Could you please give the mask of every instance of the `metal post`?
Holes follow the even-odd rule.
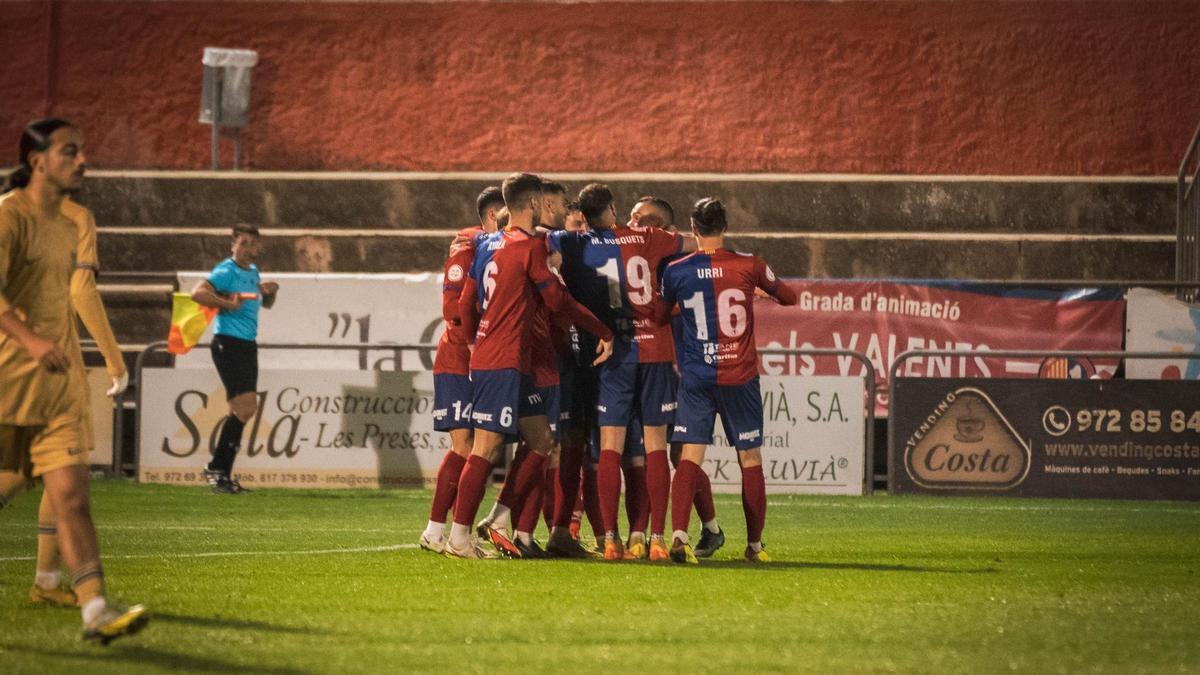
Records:
[[[223,69],[215,68],[214,103],[212,114],[211,145],[211,160],[212,170],[219,170],[219,148],[222,102],[221,98],[223,83]]]

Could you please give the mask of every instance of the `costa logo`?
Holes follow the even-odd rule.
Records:
[[[905,444],[905,468],[912,480],[923,487],[934,489],[1008,490],[1022,483],[1028,475],[1031,462],[1031,450],[990,398],[983,391],[968,387],[948,394],[919,425]]]

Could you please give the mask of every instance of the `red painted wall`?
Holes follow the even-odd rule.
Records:
[[[258,49],[252,126],[247,133],[247,160],[254,169],[536,170],[1017,174],[1173,174],[1200,114],[1200,2],[980,1],[896,0],[880,2],[543,3],[5,2],[0,8],[0,140],[0,160],[10,164],[22,123],[47,112],[72,118],[89,134],[93,164],[110,168],[204,168],[208,162],[208,128],[197,123],[202,47],[211,45]]]

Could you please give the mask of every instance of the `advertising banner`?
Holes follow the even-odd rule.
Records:
[[[850,349],[867,355],[875,368],[878,388],[876,415],[886,415],[887,378],[896,356],[907,350],[1121,350],[1124,333],[1124,301],[1120,291],[1091,289],[1065,290],[1005,289],[1000,286],[941,281],[912,282],[796,280],[788,282],[799,296],[799,306],[783,307],[764,300],[755,304],[755,333],[759,347]],[[995,377],[1018,378],[1057,377],[1111,377],[1118,365],[1115,361],[1093,363],[1085,359],[1013,359],[982,357],[934,357],[907,361],[902,375],[912,377]],[[849,357],[761,356],[761,373],[774,375],[813,374],[861,375],[862,366]]]
[[[375,343],[416,344],[436,344],[443,328],[441,316],[441,273],[356,275],[352,274],[266,273],[262,280],[279,282],[280,290],[274,308],[260,310],[258,342],[281,344],[320,344],[343,345]],[[260,368],[391,370],[427,370],[432,367],[433,353],[420,354],[410,351],[399,355],[391,351],[261,350],[259,357]],[[182,368],[212,368],[209,349],[198,348],[176,359],[176,366]],[[179,272],[179,288],[188,292],[208,276],[208,272]],[[212,327],[200,341],[211,342]]]
[[[865,385],[862,377],[819,376],[805,377],[766,376],[759,378],[764,410],[763,468],[768,493],[826,494],[863,495],[865,439]],[[703,468],[710,479],[714,492],[741,493],[741,476],[735,448],[725,436],[719,416],[714,431],[714,444],[708,448]]]
[[[1127,351],[1172,352],[1200,352],[1200,306],[1185,303],[1168,294],[1146,288],[1134,288],[1127,291],[1126,346]],[[1200,380],[1200,359],[1157,360],[1129,359],[1126,363],[1126,376],[1131,379]]]
[[[1129,380],[1048,380],[905,378],[895,383],[889,450],[893,490],[898,493],[983,494],[1045,497],[1200,500],[1200,382]]]
[[[234,474],[249,487],[369,487],[430,484],[449,445],[449,435],[433,431],[432,375],[427,372],[295,370],[262,370],[259,378],[259,414],[247,425]],[[769,493],[861,494],[864,474],[864,385],[861,377],[766,378],[761,382],[765,417],[763,456]],[[220,425],[228,410],[216,371],[191,369],[145,369],[141,416],[139,479],[145,482],[198,484],[218,438]],[[733,448],[724,439],[718,419],[716,444],[706,458],[705,467],[717,491],[740,491],[740,474]]]
[[[418,485],[433,478],[450,441],[447,434],[433,432],[432,374],[427,372],[295,370],[262,370],[259,379],[259,413],[246,426],[233,473],[247,486],[330,488]],[[214,369],[145,369],[139,432],[140,451],[139,480],[146,482],[197,484],[203,482],[201,471],[209,461],[219,434],[219,425],[229,413],[222,386]]]

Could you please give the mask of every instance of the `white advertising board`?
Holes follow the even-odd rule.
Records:
[[[449,435],[433,432],[432,374],[428,372],[378,371],[278,370],[262,370],[259,377],[259,413],[246,426],[234,470],[235,476],[247,486],[322,488],[375,487],[390,485],[419,485],[433,477],[449,444]],[[193,484],[203,483],[201,471],[210,459],[219,431],[218,426],[228,413],[224,390],[214,369],[144,369],[141,407],[139,480],[145,482]]]
[[[1145,288],[1132,288],[1126,294],[1126,351],[1181,352],[1200,352],[1200,307],[1182,302],[1168,294]],[[1128,379],[1200,379],[1200,360],[1161,360],[1127,359],[1126,371]]]
[[[760,384],[764,407],[763,470],[768,493],[862,495],[865,465],[865,390],[863,378],[855,376],[761,376]],[[741,477],[735,450],[725,437],[719,416],[714,431],[714,445],[708,448],[703,469],[710,479],[714,492],[740,493]]]
[[[385,371],[265,370],[259,373],[259,415],[246,426],[234,473],[247,486],[343,488],[430,484],[448,447],[449,436],[432,430],[432,373]],[[764,404],[764,471],[769,493],[861,494],[864,474],[864,386],[860,377],[819,376],[807,377],[768,376],[761,379]],[[215,446],[220,422],[228,414],[223,389],[214,370],[182,369],[146,369],[141,411],[139,479],[145,482],[197,484]],[[740,474],[733,448],[723,439],[718,418],[715,446],[709,449],[704,468],[718,492],[740,491]]]
[[[347,345],[372,343],[417,344],[435,344],[443,329],[441,314],[441,273],[391,274],[349,274],[263,273],[263,281],[276,281],[281,286],[274,308],[260,310],[258,343]],[[399,356],[401,363],[397,366],[395,353],[390,351],[268,350],[259,351],[260,368],[391,370],[427,370],[432,367],[433,353],[419,354],[409,351]],[[178,368],[212,368],[209,349],[199,348],[175,359]],[[189,291],[208,276],[208,272],[179,272],[179,289]],[[211,341],[212,327],[200,340],[204,343]]]

